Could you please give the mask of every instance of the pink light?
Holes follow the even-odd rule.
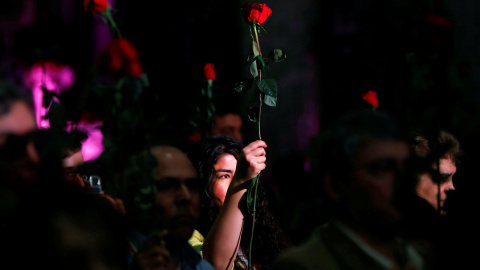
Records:
[[[72,86],[75,80],[75,74],[72,68],[66,65],[62,65],[51,62],[40,62],[33,65],[30,69],[25,72],[24,79],[25,85],[32,91],[34,103],[37,124],[39,128],[49,128],[50,126],[49,121],[43,118],[49,110],[42,105],[43,99],[42,85],[48,90],[58,94],[63,90]],[[56,98],[55,101],[59,102]]]
[[[84,161],[88,161],[97,159],[101,154],[104,150],[103,141],[103,135],[100,128],[103,123],[102,121],[99,121],[91,123],[87,122],[82,122],[73,124],[71,123],[67,123],[67,131],[71,131],[72,129],[76,129],[85,132],[87,135],[87,139],[82,142],[82,154],[84,158]]]
[[[48,108],[43,107],[43,98],[42,85],[48,90],[60,95],[60,92],[71,87],[75,80],[75,72],[71,67],[51,62],[41,62],[34,65],[28,70],[25,72],[24,79],[25,85],[32,91],[37,124],[39,128],[49,128],[50,126],[48,119],[42,119],[48,111]],[[70,131],[75,128],[86,133],[88,137],[85,141],[82,142],[82,153],[85,161],[93,160],[99,157],[104,150],[103,142],[103,135],[101,132],[99,127],[104,123],[100,121],[98,122],[90,123],[84,122],[72,124],[73,123],[67,123],[67,131]],[[55,98],[56,103],[59,100]]]

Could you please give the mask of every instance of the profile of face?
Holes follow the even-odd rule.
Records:
[[[156,184],[157,190],[157,203],[162,209],[166,228],[170,237],[182,241],[187,241],[191,236],[193,232],[199,216],[199,209],[200,201],[198,187],[198,178],[196,170],[188,157],[180,150],[176,148],[168,146],[154,146],[151,150],[152,155],[157,159],[158,165],[155,169]]]
[[[32,183],[37,178],[37,168],[40,162],[40,156],[35,146],[31,136],[37,128],[34,115],[32,111],[24,101],[13,101],[8,112],[4,114],[0,115],[0,146],[2,149],[2,159],[9,165],[6,169],[10,171],[9,179],[16,185],[20,185]]]
[[[21,136],[25,135],[37,128],[34,115],[32,111],[25,102],[21,101],[14,101],[11,105],[10,110],[5,114],[0,115],[0,145],[3,145],[7,139],[6,135],[11,134]]]
[[[79,173],[79,167],[84,164],[84,159],[81,151],[76,151],[64,159],[63,160],[63,164],[64,180],[73,182],[74,183],[80,187],[83,188],[85,187],[85,184],[83,176]]]
[[[400,174],[403,170],[406,161],[409,156],[409,150],[408,146],[405,142],[393,140],[380,140],[370,142],[360,147],[356,154],[354,162],[356,166],[353,170],[351,175],[352,181],[348,184],[343,185],[339,188],[340,192],[337,195],[339,199],[344,201],[349,212],[358,221],[372,220],[382,222],[394,222],[401,217],[397,208],[394,203],[397,182]]]
[[[230,184],[235,173],[236,168],[237,160],[232,154],[223,154],[215,164],[214,166],[213,185],[212,190],[216,197],[216,203],[219,207],[223,205],[228,188]]]
[[[235,139],[241,143],[243,143],[242,126],[243,122],[241,116],[238,114],[233,113],[229,113],[224,115],[217,115],[215,123],[212,129],[212,135],[223,134]]]
[[[453,183],[453,176],[456,172],[457,168],[454,162],[451,158],[443,158],[439,160],[439,182],[433,180],[432,174],[428,173],[424,173],[420,175],[416,188],[417,195],[424,199],[432,205],[437,211],[440,210],[440,214],[445,214],[443,207],[449,191],[455,190]],[[435,172],[438,168],[436,163],[431,167]]]

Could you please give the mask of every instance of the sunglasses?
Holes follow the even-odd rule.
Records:
[[[83,173],[77,169],[73,168],[67,168],[63,170],[64,176],[64,177],[68,179],[72,179],[76,177],[78,174],[82,179],[84,181],[88,181],[88,176]]]
[[[9,134],[3,135],[6,139],[4,144],[0,145],[0,159],[16,159],[20,158],[25,155],[27,144],[33,140],[35,136],[34,131],[25,135],[19,135]]]

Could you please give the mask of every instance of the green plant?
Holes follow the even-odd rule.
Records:
[[[265,4],[253,3],[248,2],[243,4],[241,8],[242,16],[249,26],[252,39],[252,48],[250,53],[247,58],[247,63],[249,63],[249,68],[252,78],[245,81],[237,83],[235,89],[238,92],[253,88],[255,92],[253,96],[259,100],[252,102],[256,105],[249,108],[248,118],[252,121],[258,123],[258,139],[262,140],[261,131],[261,117],[263,104],[273,107],[277,107],[277,85],[275,79],[267,77],[269,69],[269,61],[278,62],[282,61],[286,59],[286,54],[280,49],[275,49],[270,52],[266,58],[263,57],[260,46],[259,39],[259,31],[264,29],[263,24],[273,11]],[[250,237],[250,241],[248,267],[252,270],[252,262],[251,258],[253,238],[256,216],[257,193],[260,173],[251,182],[247,190],[247,207],[252,216],[252,228]]]

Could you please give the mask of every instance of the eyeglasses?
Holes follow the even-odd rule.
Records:
[[[34,138],[34,131],[25,135],[16,135],[12,134],[0,135],[1,136],[5,136],[6,140],[4,144],[0,146],[0,157],[3,158],[16,159],[22,157],[25,153],[27,144]]]
[[[64,169],[64,177],[68,179],[72,179],[76,177],[78,174],[81,177],[83,181],[87,181],[88,180],[88,176],[80,173],[79,170],[71,168],[66,168],[68,169]]]

